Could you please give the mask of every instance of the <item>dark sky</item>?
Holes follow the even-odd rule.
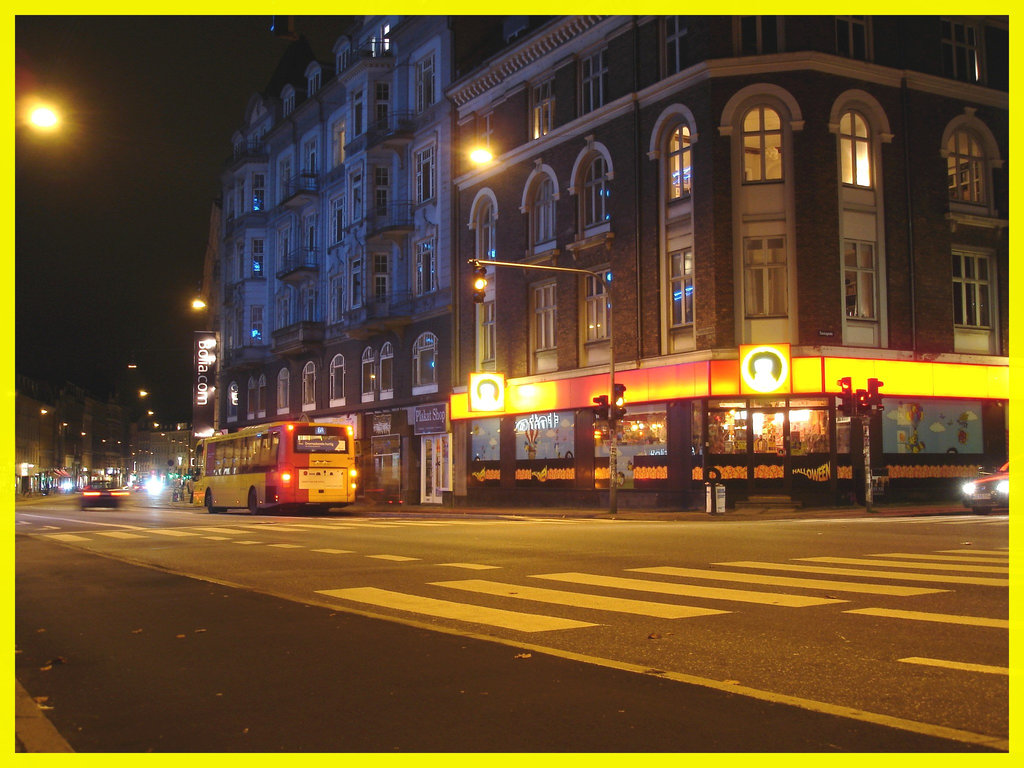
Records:
[[[270,33],[270,16],[159,17],[155,16],[83,17],[23,16],[16,18],[16,78],[18,102],[36,95],[59,107],[65,119],[58,133],[41,135],[19,125],[16,134],[16,237],[15,260],[16,372],[42,381],[75,383],[103,399],[114,391],[133,396],[141,386],[151,392],[150,405],[161,422],[190,420],[190,350],[193,332],[203,324],[189,306],[201,279],[212,202],[219,194],[219,177],[250,95],[264,89],[288,43]],[[296,16],[293,27],[308,38],[319,59],[330,61],[332,44],[347,26],[345,17]]]

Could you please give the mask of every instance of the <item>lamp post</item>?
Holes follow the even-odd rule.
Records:
[[[613,336],[613,305],[611,287],[611,281],[606,279],[604,274],[587,269],[535,264],[526,264],[485,259],[483,260],[474,258],[467,261],[477,270],[485,265],[489,266],[579,274],[594,277],[604,285],[608,311],[606,320],[609,346],[609,494],[609,514],[617,514],[617,421],[612,415],[611,409],[616,398],[614,349]]]

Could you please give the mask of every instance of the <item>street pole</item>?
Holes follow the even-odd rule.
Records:
[[[613,309],[611,282],[601,273],[586,269],[537,264],[531,264],[472,258],[467,262],[475,268],[482,266],[497,266],[529,270],[539,270],[570,273],[595,277],[604,286],[607,303],[607,315],[606,319],[608,334],[609,352],[609,514],[617,514],[617,420],[611,416],[615,395],[615,366],[612,317]]]
[[[863,447],[863,456],[865,472],[865,490],[866,512],[872,513],[873,493],[871,471],[870,432],[870,415],[861,416],[862,421]]]

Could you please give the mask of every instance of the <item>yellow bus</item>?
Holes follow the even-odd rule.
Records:
[[[252,515],[267,510],[296,511],[320,511],[349,504],[353,500],[358,486],[351,428],[340,424],[297,422],[278,422],[242,428],[232,434],[214,435],[203,439],[196,448],[197,466],[194,475],[192,504],[205,506],[210,513],[222,512],[230,508],[247,508]]]

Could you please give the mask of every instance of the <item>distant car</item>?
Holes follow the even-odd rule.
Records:
[[[977,479],[963,483],[962,487],[963,503],[973,512],[986,511],[998,509],[1009,509],[1009,461],[997,471],[983,475]]]
[[[82,491],[81,502],[81,509],[92,507],[99,507],[118,508],[121,498],[127,496],[129,492],[109,481],[97,481],[87,485]]]

